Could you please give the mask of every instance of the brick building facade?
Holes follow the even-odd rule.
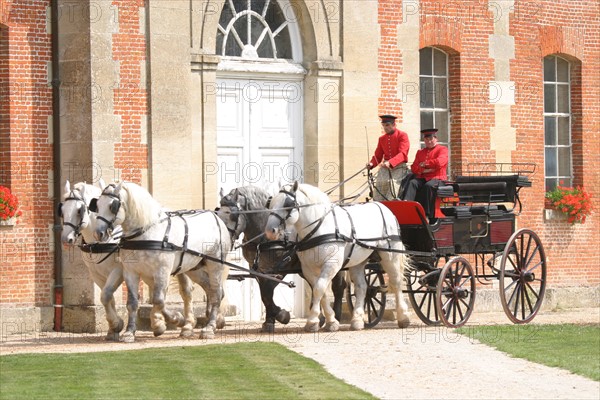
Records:
[[[384,112],[399,115],[399,127],[410,134],[412,159],[418,147],[421,124],[419,53],[428,47],[440,50],[447,56],[448,118],[447,139],[455,169],[472,162],[534,163],[533,187],[522,191],[523,210],[516,225],[533,229],[544,243],[548,259],[549,307],[598,303],[600,280],[600,171],[600,12],[596,1],[555,2],[544,0],[433,1],[421,0],[279,1],[290,28],[289,47],[295,48],[289,62],[277,64],[277,74],[254,58],[230,57],[219,49],[219,25],[227,11],[222,0],[142,0],[86,1],[0,0],[0,185],[7,186],[20,198],[23,215],[13,227],[0,227],[0,299],[3,333],[29,329],[51,329],[60,313],[64,329],[79,329],[100,323],[98,294],[76,252],[55,246],[55,208],[66,178],[72,182],[123,179],[143,184],[162,202],[174,208],[212,208],[215,204],[219,177],[209,174],[211,165],[217,165],[222,115],[214,89],[232,77],[254,80],[268,77],[301,86],[303,93],[299,116],[305,181],[328,189],[331,177],[338,182],[365,165],[365,129],[374,144],[379,131],[377,115]],[[592,194],[595,212],[585,223],[573,225],[544,208],[545,176],[544,57],[557,56],[569,63],[572,183],[586,188]],[[93,316],[82,316],[88,308]]]

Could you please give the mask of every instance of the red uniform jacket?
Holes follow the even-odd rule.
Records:
[[[448,150],[445,146],[437,145],[430,149],[424,148],[418,151],[415,157],[415,159],[411,167],[411,171],[419,178],[424,178],[427,182],[432,179],[447,180],[447,175],[446,171],[448,162]],[[419,165],[424,162],[423,166]]]
[[[406,163],[408,161],[409,141],[407,133],[406,133],[397,129],[391,134],[385,134],[380,137],[373,157],[370,162],[373,166],[377,166],[382,162],[388,160],[392,168],[402,163]]]

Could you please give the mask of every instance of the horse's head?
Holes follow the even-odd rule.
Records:
[[[234,240],[238,239],[242,232],[246,229],[247,223],[247,217],[244,213],[240,213],[240,211],[244,211],[248,209],[248,200],[246,196],[241,193],[238,189],[234,189],[228,194],[223,197],[223,190],[219,193],[221,194],[220,207],[217,212],[217,214],[224,222],[233,239]]]
[[[97,199],[93,199],[90,203],[90,210],[97,214],[97,222],[94,234],[95,238],[99,241],[106,241],[109,237],[116,226],[122,224],[125,218],[125,210],[123,206],[123,200],[121,197],[122,183],[115,184],[111,184],[105,187],[101,194]]]
[[[85,199],[85,187],[83,183],[78,183],[71,189],[70,183],[67,179],[64,189],[64,193],[62,197],[62,202],[58,205],[57,214],[62,220],[62,229],[61,240],[64,245],[74,245],[77,239],[81,234],[81,230],[88,226],[89,222],[88,203]]]
[[[271,199],[268,208],[272,210],[267,221],[264,232],[268,240],[276,240],[281,238],[285,234],[286,227],[294,225],[298,220],[300,216],[300,212],[297,195],[299,185],[297,181],[288,189],[285,187],[281,188],[279,192]]]

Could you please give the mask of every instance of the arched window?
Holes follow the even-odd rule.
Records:
[[[572,153],[571,130],[571,74],[569,61],[557,56],[546,56],[544,60],[544,133],[545,155],[545,180],[546,190],[551,190],[557,186],[572,186]]]
[[[438,129],[438,142],[449,147],[449,135],[450,131],[449,122],[448,58],[448,55],[442,50],[432,47],[427,47],[420,50],[420,115],[421,129],[434,128]]]
[[[293,18],[293,7],[282,8],[277,0],[226,0],[222,10],[217,31],[216,54],[224,56],[239,57],[247,59],[292,59],[292,48],[290,36],[290,26],[288,12]]]

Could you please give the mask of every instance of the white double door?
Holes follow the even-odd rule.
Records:
[[[218,192],[221,188],[227,193],[234,188],[251,184],[274,190],[280,184],[303,180],[303,141],[302,116],[303,102],[301,81],[277,81],[253,79],[220,79],[217,83],[217,144]],[[258,286],[254,279],[239,281],[229,279],[227,286],[228,301],[240,310],[240,317],[247,321],[260,321],[264,314]],[[276,289],[274,299],[277,305],[291,312],[295,316],[300,317],[304,315],[304,288],[303,281],[298,275],[290,275],[285,280],[296,282],[296,288],[292,289],[280,284]],[[239,264],[248,267],[239,250],[233,257]]]

